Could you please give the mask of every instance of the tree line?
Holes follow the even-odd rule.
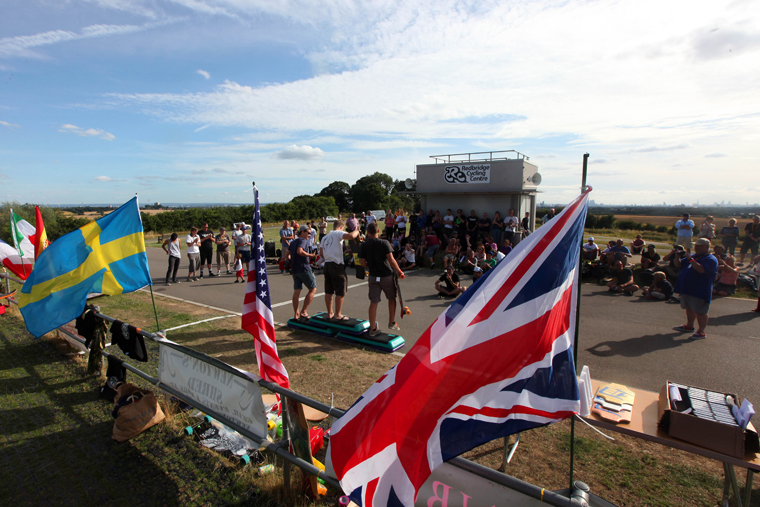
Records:
[[[387,174],[377,172],[360,178],[352,185],[342,181],[332,182],[314,195],[299,195],[285,203],[270,203],[260,207],[261,220],[265,223],[275,223],[293,219],[319,219],[323,216],[336,216],[341,213],[361,212],[376,209],[394,209],[401,208],[411,212],[419,209],[419,197],[398,193],[406,190],[403,180],[395,180]],[[222,206],[207,208],[196,207],[153,214],[141,213],[145,232],[159,232],[186,231],[194,226],[199,227],[205,222],[216,231],[221,225],[229,229],[236,222],[251,222],[254,208],[253,204],[240,206]],[[40,206],[48,237],[51,241],[90,222],[87,218],[76,218],[65,215],[58,209],[45,206]],[[34,204],[6,203],[0,205],[0,223],[9,224],[9,208],[34,226],[35,222]],[[0,227],[0,238],[12,245],[9,227]],[[81,211],[97,210],[103,212],[113,208],[101,208],[83,207]]]

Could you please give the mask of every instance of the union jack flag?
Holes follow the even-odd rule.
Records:
[[[276,383],[285,388],[289,388],[289,381],[288,374],[278,355],[267,275],[267,269],[264,245],[264,237],[262,229],[259,204],[258,190],[254,185],[254,192],[255,204],[251,230],[251,253],[246,290],[242,315],[242,328],[251,334],[254,338],[256,355],[261,377],[268,381]]]
[[[455,456],[494,439],[568,418],[581,409],[573,358],[579,258],[590,187],[548,223],[524,240],[503,260],[460,296],[425,332],[405,357],[384,375],[333,425],[328,459],[344,491],[362,506],[413,505],[418,491],[436,467]]]

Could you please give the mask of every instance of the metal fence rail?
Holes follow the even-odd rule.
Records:
[[[268,441],[266,436],[256,435],[222,415],[194,400],[187,400],[182,393],[162,383],[156,378],[123,361],[125,368],[162,390],[186,402],[258,444],[274,454],[295,465],[310,474],[320,478],[330,485],[340,490],[339,482],[315,466],[288,452],[285,448],[288,442],[287,438],[276,444]],[[255,380],[260,386],[285,397],[290,398],[336,418],[342,417],[345,411],[325,404],[251,374],[253,378],[246,376],[239,370],[215,358],[168,341],[160,334],[148,332],[141,329],[139,334],[156,342],[183,352],[248,381]],[[492,482],[512,489],[532,498],[538,499],[550,505],[558,507],[571,507],[577,504],[566,497],[496,471],[460,457],[456,457],[446,462],[465,471],[472,473]],[[63,327],[56,329],[79,343],[85,343],[82,338]],[[94,314],[109,323],[118,320],[98,312]],[[23,282],[0,272],[0,277],[22,285]],[[102,354],[107,358],[110,354],[103,349]],[[10,299],[12,303],[18,305],[17,301]]]

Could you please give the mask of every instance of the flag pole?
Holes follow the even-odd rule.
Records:
[[[19,255],[21,262],[21,268],[22,272],[26,277],[26,273],[24,265],[24,256],[23,251],[20,244],[17,239],[17,226],[15,221],[13,217],[14,216],[13,209],[9,207],[9,216],[11,224],[11,233],[13,238],[14,246],[16,250]]]
[[[582,277],[582,269],[583,253],[579,251],[578,268],[578,280],[576,302],[576,312],[575,333],[573,349],[573,354],[574,366],[577,374],[578,351],[579,347],[578,339],[579,333]],[[570,458],[570,475],[569,496],[573,495],[574,473],[575,430],[575,415],[571,419],[571,435]],[[589,153],[585,153],[583,156],[582,180],[581,193],[585,192],[587,187],[586,183],[587,179],[587,168]]]

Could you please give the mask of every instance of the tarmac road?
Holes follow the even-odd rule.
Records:
[[[760,385],[756,382],[757,366],[760,362],[760,314],[751,312],[757,301],[728,298],[717,299],[712,303],[706,340],[690,341],[687,335],[671,329],[685,322],[685,313],[678,304],[650,301],[636,296],[632,297],[609,293],[606,288],[591,284],[583,284],[580,308],[579,365],[588,365],[594,378],[658,392],[666,380],[737,394],[760,404]],[[167,255],[159,248],[147,248],[155,292],[237,312],[242,310],[245,284],[234,284],[235,275],[224,275],[186,284],[187,260],[183,257],[178,278],[183,283],[164,286]],[[422,269],[412,272],[401,282],[406,304],[413,314],[397,321],[407,344],[400,353],[407,352],[417,339],[452,301],[438,300],[432,285],[441,272]],[[281,274],[275,265],[269,265],[268,271],[275,322],[284,323],[293,316],[292,302],[292,276]],[[351,273],[343,314],[357,318],[367,318],[368,302],[366,281],[355,279]],[[325,310],[322,277],[318,275],[317,295],[308,311],[312,315]],[[384,299],[377,312],[382,330],[386,325],[388,314],[387,306]],[[466,275],[462,283],[469,286],[472,280]],[[316,340],[326,339],[315,335]]]

